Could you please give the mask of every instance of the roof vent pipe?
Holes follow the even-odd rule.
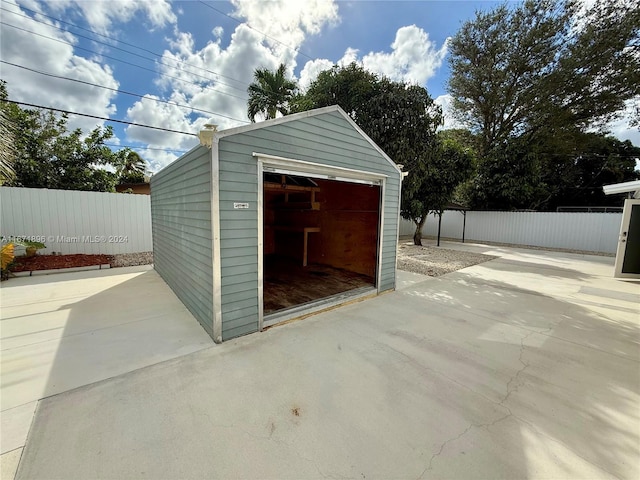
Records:
[[[217,125],[213,124],[205,124],[203,129],[198,133],[198,137],[201,145],[211,148],[214,136],[217,131]]]

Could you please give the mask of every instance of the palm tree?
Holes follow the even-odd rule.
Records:
[[[7,104],[3,102],[0,105],[0,185],[4,185],[9,183],[15,179],[16,174],[14,168],[14,164],[16,153],[16,149],[15,145],[16,139],[16,132],[15,123],[5,109]],[[6,82],[0,79],[0,100],[8,100],[8,95],[6,89]]]
[[[13,127],[8,117],[3,109],[0,109],[0,186],[11,182],[15,177],[15,171],[13,167],[15,155],[15,135]]]
[[[136,151],[128,151],[122,162],[116,167],[116,174],[121,182],[128,182],[135,183],[144,181],[144,175],[146,168],[146,162]]]
[[[138,153],[134,151],[130,151],[125,158],[124,162],[120,165],[117,171],[118,175],[123,175],[133,173],[140,173],[144,174],[146,167],[146,162]]]
[[[277,70],[273,72],[267,69],[256,69],[254,73],[254,82],[249,85],[248,90],[249,96],[247,110],[249,119],[254,123],[256,115],[261,113],[268,119],[272,119],[276,117],[277,111],[286,116],[289,112],[289,103],[297,87],[296,82],[285,77],[286,65],[281,63]]]

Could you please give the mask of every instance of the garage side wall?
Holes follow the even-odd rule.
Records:
[[[400,173],[338,112],[330,112],[224,137],[219,140],[221,266],[222,272],[222,334],[224,340],[258,330],[258,271],[257,256],[258,234],[258,187],[257,162],[251,153],[256,152],[271,155],[388,175],[385,187],[382,256],[380,291],[395,288],[395,277]],[[249,203],[249,209],[233,209],[234,202]]]
[[[205,147],[198,147],[151,178],[151,207],[154,262],[155,269],[209,334],[213,337],[213,328],[212,324],[213,284],[211,218],[211,150]]]

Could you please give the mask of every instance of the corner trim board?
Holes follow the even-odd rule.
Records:
[[[220,183],[219,160],[219,137],[215,134],[212,141],[211,156],[211,222],[212,244],[212,267],[213,293],[212,297],[213,303],[212,308],[213,316],[212,321],[213,339],[215,343],[222,343],[222,316],[221,273],[221,253],[220,230]]]
[[[385,204],[386,186],[386,180],[382,180],[380,188],[379,209],[380,209],[378,229],[377,261],[376,284],[376,289],[379,294],[381,290],[382,268],[384,237]]]
[[[263,283],[264,279],[264,219],[264,191],[263,164],[262,160],[258,159],[257,164],[258,194],[257,208],[258,242],[257,250],[258,266],[258,331],[262,331],[264,324],[264,287]]]

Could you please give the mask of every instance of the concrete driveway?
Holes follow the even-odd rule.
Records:
[[[15,278],[3,283],[0,292],[1,379],[0,383],[2,478],[9,478],[21,454],[38,400],[53,395],[212,346],[211,340],[177,298],[150,266],[142,266],[41,276]]]
[[[467,248],[501,257],[436,279],[403,273],[399,291],[236,340],[41,400],[18,471],[17,478],[155,478],[339,478],[640,478],[640,293],[638,284],[611,279],[613,259],[536,251],[450,244],[451,248]]]

